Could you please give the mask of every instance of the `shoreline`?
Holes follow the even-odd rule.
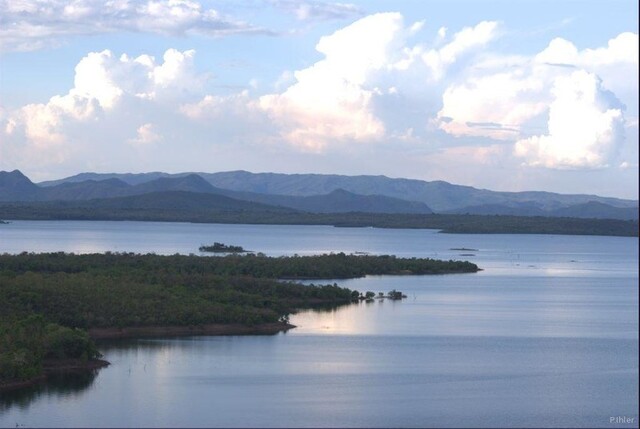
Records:
[[[110,365],[110,362],[100,359],[95,359],[84,361],[80,359],[51,359],[43,361],[43,373],[31,379],[18,381],[12,381],[4,383],[0,383],[0,392],[6,392],[33,386],[46,381],[49,376],[55,373],[74,372],[80,372],[96,370]]]
[[[164,337],[199,336],[265,335],[274,335],[280,332],[285,332],[297,326],[287,323],[273,322],[275,323],[265,323],[252,326],[237,324],[212,324],[192,326],[154,326],[113,328],[93,328],[88,330],[89,336],[94,340],[123,339]],[[108,361],[100,359],[96,359],[85,361],[78,359],[51,359],[43,361],[43,373],[29,380],[15,381],[0,384],[0,392],[6,392],[33,386],[46,381],[50,374],[63,372],[80,372],[100,369],[110,365]]]
[[[91,328],[87,330],[90,337],[95,340],[114,339],[124,339],[158,337],[185,336],[208,336],[259,335],[274,335],[280,332],[285,332],[297,326],[286,323],[274,322],[272,323],[265,323],[251,326],[240,324],[212,324],[188,326],[147,326],[115,328]]]
[[[407,221],[397,220],[398,216],[412,216],[409,214],[399,214],[391,221],[386,221],[389,215],[379,213],[373,215],[383,218],[376,222],[356,220],[326,219],[322,216],[327,214],[310,214],[321,219],[306,220],[286,219],[282,221],[264,220],[250,218],[246,219],[230,218],[225,212],[220,218],[178,217],[137,216],[117,215],[99,215],[49,214],[22,214],[2,211],[8,203],[0,201],[0,214],[4,215],[7,224],[17,220],[32,221],[91,221],[181,223],[201,224],[307,226],[331,226],[337,228],[364,228],[412,230],[433,230],[443,234],[495,234],[585,236],[638,237],[638,220],[630,219],[558,217],[498,215],[458,215],[440,214],[426,215],[428,219],[415,219],[415,215]],[[474,228],[477,218],[490,224]],[[457,217],[452,225],[452,216]],[[433,223],[426,222],[431,219]]]

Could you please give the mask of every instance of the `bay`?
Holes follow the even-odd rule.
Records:
[[[327,311],[303,311],[290,318],[297,328],[275,336],[165,338],[101,343],[100,348],[112,365],[95,374],[59,378],[44,385],[0,398],[0,426],[51,426],[328,427],[631,427],[627,424],[612,424],[610,419],[621,416],[638,419],[638,239],[625,237],[442,234],[432,230],[404,230],[308,226],[231,225],[138,222],[16,221],[0,227],[0,252],[63,251],[80,253],[112,251],[199,254],[197,247],[217,241],[272,255],[313,254],[339,251],[470,260],[484,269],[476,274],[425,276],[376,276],[335,282],[362,291],[402,290],[409,298],[399,302],[379,301],[358,304]]]

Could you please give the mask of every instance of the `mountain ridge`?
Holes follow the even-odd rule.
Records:
[[[197,174],[191,173],[172,176],[163,176],[159,177],[155,174],[146,177],[152,180],[141,181],[131,176],[125,177],[136,184],[131,185],[118,177],[108,177],[103,180],[95,180],[101,177],[93,174],[74,176],[78,178],[92,177],[83,181],[73,180],[38,188],[28,199],[18,197],[16,192],[6,192],[4,196],[0,185],[0,201],[78,201],[122,198],[175,191],[182,191],[196,194],[224,196],[238,201],[251,202],[279,209],[284,207],[298,211],[321,213],[369,212],[376,213],[411,213],[432,214],[432,210],[423,203],[414,202],[383,196],[364,196],[342,190],[333,191],[327,194],[304,197],[260,194],[221,189],[214,186]],[[22,181],[28,181],[27,177],[22,175]],[[142,198],[141,201],[149,202],[148,198]],[[192,201],[185,201],[186,205],[191,205]]]
[[[281,173],[254,173],[243,170],[236,170],[214,173],[195,172],[181,173],[164,173],[160,172],[144,173],[83,173],[54,181],[40,182],[38,186],[50,186],[53,182],[75,181],[91,177],[111,178],[116,177],[129,182],[148,180],[159,175],[166,177],[181,177],[191,174],[197,174],[216,187],[228,190],[268,194],[305,196],[325,194],[340,188],[361,195],[376,195],[390,196],[406,200],[423,202],[435,211],[445,211],[478,204],[452,204],[446,201],[455,197],[439,196],[426,201],[417,188],[427,186],[430,193],[438,192],[456,191],[458,195],[467,196],[474,194],[472,199],[488,198],[494,200],[498,197],[500,201],[490,201],[495,203],[514,197],[519,201],[558,198],[568,200],[574,204],[597,201],[617,207],[637,207],[639,201],[612,197],[605,197],[592,194],[563,194],[545,191],[520,191],[516,192],[496,191],[469,186],[452,184],[443,180],[430,181],[402,178],[392,178],[382,175],[361,175],[351,176],[334,174],[298,173],[289,174]],[[393,185],[392,189],[380,189],[385,182]],[[548,204],[549,208],[556,208],[562,205],[554,204],[551,200]],[[366,182],[375,182],[370,189],[364,188]],[[407,194],[412,192],[416,198],[410,198]],[[410,192],[405,188],[414,188]],[[352,182],[345,185],[345,181]]]
[[[94,198],[111,198],[145,194],[150,192],[177,191],[224,195],[234,199],[290,208],[303,211],[321,213],[360,212],[385,213],[425,213],[533,216],[638,219],[638,201],[584,194],[561,194],[543,191],[503,192],[452,184],[444,181],[429,182],[415,179],[391,178],[380,175],[361,175],[357,176],[309,174],[255,173],[242,170],[212,173],[167,173],[161,172],[139,173],[82,173],[58,180],[35,184],[17,170],[0,173],[0,201],[82,200]],[[16,191],[16,186],[23,190]]]

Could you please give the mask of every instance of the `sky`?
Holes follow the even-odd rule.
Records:
[[[473,0],[389,1],[195,0],[50,0],[0,0],[0,170],[20,170],[35,181],[55,179],[83,172],[209,172],[239,170],[288,173],[363,174],[435,180],[501,191],[543,190],[564,193],[583,193],[638,199],[638,2],[622,0],[487,1]]]

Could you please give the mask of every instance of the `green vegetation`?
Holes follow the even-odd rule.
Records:
[[[287,323],[289,314],[297,309],[319,305],[340,305],[359,299],[360,292],[333,285],[304,285],[283,280],[299,278],[349,278],[373,274],[434,274],[477,271],[479,267],[468,262],[396,258],[392,256],[363,256],[336,254],[305,257],[298,256],[273,258],[262,255],[230,255],[223,257],[207,257],[176,255],[169,256],[110,253],[102,254],[77,255],[60,253],[0,255],[0,387],[10,381],[27,380],[42,374],[43,362],[47,359],[94,359],[99,355],[87,333],[80,329],[168,326],[202,326],[208,324],[240,324],[252,326],[268,323]]]
[[[96,359],[101,356],[96,347],[85,331],[70,328],[47,322],[42,315],[32,315],[16,319],[14,314],[3,312],[3,319],[0,323],[0,387],[5,383],[28,380],[43,375],[43,362],[52,359],[78,359],[85,361]]]
[[[203,252],[224,253],[240,253],[247,252],[241,246],[227,245],[218,242],[214,242],[214,244],[209,246],[203,245],[199,247],[199,251]]]
[[[86,202],[0,203],[0,217],[7,219],[36,220],[124,220],[147,221],[173,221],[207,223],[246,224],[328,225],[343,227],[360,227],[438,229],[448,233],[512,233],[582,235],[638,236],[638,220],[593,219],[561,217],[483,215],[437,214],[396,214],[374,213],[320,213],[226,210],[177,208],[173,209],[148,207],[124,207],[114,208],[93,206]]]
[[[282,273],[293,277],[297,272],[286,268],[286,259],[248,256],[231,256],[216,258],[176,255],[171,256],[124,254],[105,254],[77,255],[61,253],[37,254],[24,253],[19,255],[0,255],[0,314],[16,314],[21,317],[35,313],[44,315],[49,321],[76,328],[170,325],[183,326],[213,323],[233,323],[256,324],[277,321],[279,317],[295,308],[319,302],[344,303],[350,301],[351,291],[334,286],[312,287],[275,280]],[[313,277],[307,268],[312,264],[308,261],[299,271],[307,277]]]

